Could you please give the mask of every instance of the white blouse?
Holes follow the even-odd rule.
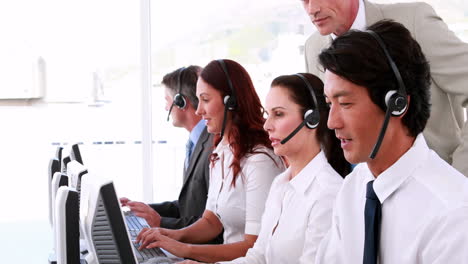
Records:
[[[248,154],[241,160],[240,164],[241,170],[235,182],[235,187],[231,185],[233,177],[232,170],[230,166],[233,158],[233,154],[228,145],[224,145],[220,143],[213,152],[218,154],[218,158],[212,167],[210,173],[210,184],[206,206],[206,210],[212,211],[220,220],[224,228],[224,242],[225,244],[243,241],[245,234],[258,235],[260,230],[261,218],[265,207],[265,203],[270,187],[275,176],[284,171],[284,166],[280,158],[274,154],[272,150],[264,147],[256,149],[257,152],[261,151],[265,153]]]
[[[332,220],[332,210],[336,195],[343,182],[342,177],[329,165],[323,151],[313,158],[300,173],[290,180],[291,173],[289,169],[277,177],[272,186],[267,200],[266,207],[262,220],[262,224],[260,234],[253,248],[249,249],[246,256],[226,263],[247,264],[273,263],[282,264],[313,263],[314,258],[320,242],[330,228]]]

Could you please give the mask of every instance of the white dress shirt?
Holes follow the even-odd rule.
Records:
[[[245,234],[258,235],[260,230],[261,223],[261,219],[265,206],[266,199],[275,176],[284,171],[284,166],[280,158],[274,154],[272,150],[264,147],[255,149],[257,152],[262,151],[262,153],[249,154],[241,160],[240,164],[241,170],[235,182],[235,187],[231,185],[233,177],[231,168],[229,168],[232,162],[233,156],[229,146],[219,143],[214,152],[218,154],[219,159],[214,164],[210,172],[210,183],[207,200],[206,209],[211,211],[218,216],[224,228],[224,242],[225,244],[243,241]]]
[[[316,155],[294,178],[290,180],[291,175],[290,168],[278,176],[273,183],[267,200],[264,214],[262,218],[262,224],[260,234],[253,248],[249,249],[246,256],[226,263],[247,264],[273,263],[284,264],[313,263],[318,246],[320,242],[331,226],[332,214],[332,209],[336,196],[343,181],[341,176],[330,166],[323,152]]]
[[[416,139],[412,147],[394,164],[378,176],[373,185],[376,193],[382,205],[382,217],[380,238],[379,263],[388,264],[457,263],[468,263],[468,179],[440,158],[435,152],[428,148],[424,138],[421,133]],[[345,180],[343,186],[338,195],[334,210],[332,227],[320,246],[316,263],[362,263],[363,259],[364,237],[364,208],[366,200],[366,184],[374,178],[366,163],[361,163]]]

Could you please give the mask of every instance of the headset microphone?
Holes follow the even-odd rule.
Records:
[[[178,107],[179,109],[183,109],[187,106],[186,101],[184,96],[182,93],[182,82],[181,84],[182,79],[182,75],[185,69],[185,67],[183,67],[179,69],[178,79],[178,83],[177,83],[179,90],[178,88],[178,93],[174,95],[173,100],[173,101],[169,110],[167,118],[167,121],[169,121],[170,115],[174,105]]]
[[[284,139],[279,143],[284,144],[287,142],[302,129],[302,127],[306,126],[311,129],[313,129],[317,127],[319,123],[320,119],[320,115],[319,113],[317,100],[313,89],[311,84],[308,81],[303,75],[298,73],[299,74],[294,74],[294,75],[299,77],[306,85],[310,93],[314,103],[314,108],[312,109],[308,109],[305,113],[303,122],[300,123],[298,127],[294,130]]]
[[[220,59],[221,60],[217,60],[225,74],[229,88],[231,93],[230,95],[226,95],[223,100],[225,106],[224,109],[223,119],[221,132],[220,137],[223,138],[224,133],[227,120],[227,112],[228,110],[233,111],[237,106],[236,98],[235,93],[232,82],[229,76],[227,68],[225,63],[224,60]]]
[[[365,31],[370,34],[377,42],[383,51],[392,70],[394,74],[397,81],[398,87],[398,91],[394,90],[387,91],[385,98],[385,102],[387,107],[382,127],[376,142],[368,158],[374,159],[378,152],[384,138],[389,121],[391,116],[400,116],[404,114],[408,106],[406,88],[400,73],[395,63],[391,57],[386,47],[384,42],[376,32],[370,30]]]
[[[279,143],[284,144],[287,142],[305,126],[305,125],[311,121],[312,114],[311,114],[313,110],[309,109],[305,114],[304,116],[305,116],[304,120],[299,125],[296,129],[292,132],[284,139]]]
[[[380,148],[382,142],[385,135],[388,124],[390,119],[391,113],[390,109],[387,109],[382,127],[377,140],[369,156],[369,158],[374,159],[377,153]]]
[[[169,121],[170,115],[173,108],[174,104],[171,104],[171,106],[168,112],[167,121]]]

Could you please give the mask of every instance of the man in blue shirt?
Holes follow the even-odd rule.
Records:
[[[212,151],[212,145],[213,139],[207,131],[203,120],[195,112],[198,105],[198,99],[196,96],[196,83],[202,68],[198,66],[191,66],[178,69],[164,76],[162,83],[165,87],[165,92],[166,108],[169,112],[168,117],[172,117],[172,122],[175,127],[182,127],[191,133],[187,142],[186,157],[184,164],[184,174],[183,185],[178,200],[154,204],[146,204],[141,202],[131,201],[126,198],[121,198],[121,202],[123,206],[128,206],[137,216],[145,218],[148,223],[151,227],[160,227],[174,229],[179,229],[187,226],[193,223],[202,216],[205,207],[209,184],[209,156]]]

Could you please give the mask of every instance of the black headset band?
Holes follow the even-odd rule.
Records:
[[[394,74],[398,84],[398,94],[402,95],[402,96],[406,97],[406,87],[396,64],[392,58],[384,42],[380,36],[375,32],[371,30],[366,30],[377,42],[383,51],[392,70]]]
[[[313,102],[314,102],[314,106],[313,110],[319,112],[318,109],[318,101],[316,97],[315,93],[312,86],[309,82],[306,77],[299,73],[294,74],[301,79],[302,79],[309,91],[312,96]]]
[[[406,100],[407,93],[406,92],[406,87],[404,83],[400,73],[385,44],[381,37],[375,32],[371,30],[366,30],[366,32],[370,34],[377,42],[383,51],[392,70],[396,79],[398,86],[398,91],[397,93],[399,97],[403,97],[404,100]],[[387,107],[383,123],[379,134],[376,142],[368,158],[374,159],[378,152],[383,141],[392,112],[393,106],[391,101],[389,106],[386,101]],[[387,91],[387,95],[388,93],[391,91]]]
[[[230,92],[231,93],[230,96],[233,96],[231,97],[236,98],[234,88],[230,77],[228,72],[227,67],[223,59],[218,59],[220,60],[217,60],[220,65],[222,69],[225,74]]]
[[[185,107],[185,100],[182,93],[182,75],[184,71],[187,68],[183,67],[178,70],[177,82],[176,85],[178,85],[178,93],[177,93],[174,95],[172,103],[168,112],[167,119],[167,121],[169,121],[170,115],[175,104],[176,105],[176,100],[182,100],[183,104],[182,108],[183,107]],[[179,105],[176,106],[180,107]]]
[[[313,99],[314,104],[315,104],[313,108],[312,109],[313,112],[310,114],[319,116],[318,103],[315,93],[312,86],[309,82],[306,77],[299,73],[295,74],[294,75],[299,77],[305,84],[311,95]],[[280,142],[281,144],[285,144],[287,142],[294,136],[306,125],[310,128],[314,128],[318,125],[319,119],[315,120],[313,125],[309,126],[308,120],[307,116],[304,116],[304,120],[300,123],[298,127],[292,131],[289,135]],[[308,109],[306,112],[307,113]]]
[[[185,67],[181,67],[183,68],[180,68],[178,76],[178,85],[179,89],[178,94],[181,95],[182,95],[182,77],[183,73],[186,68]]]

